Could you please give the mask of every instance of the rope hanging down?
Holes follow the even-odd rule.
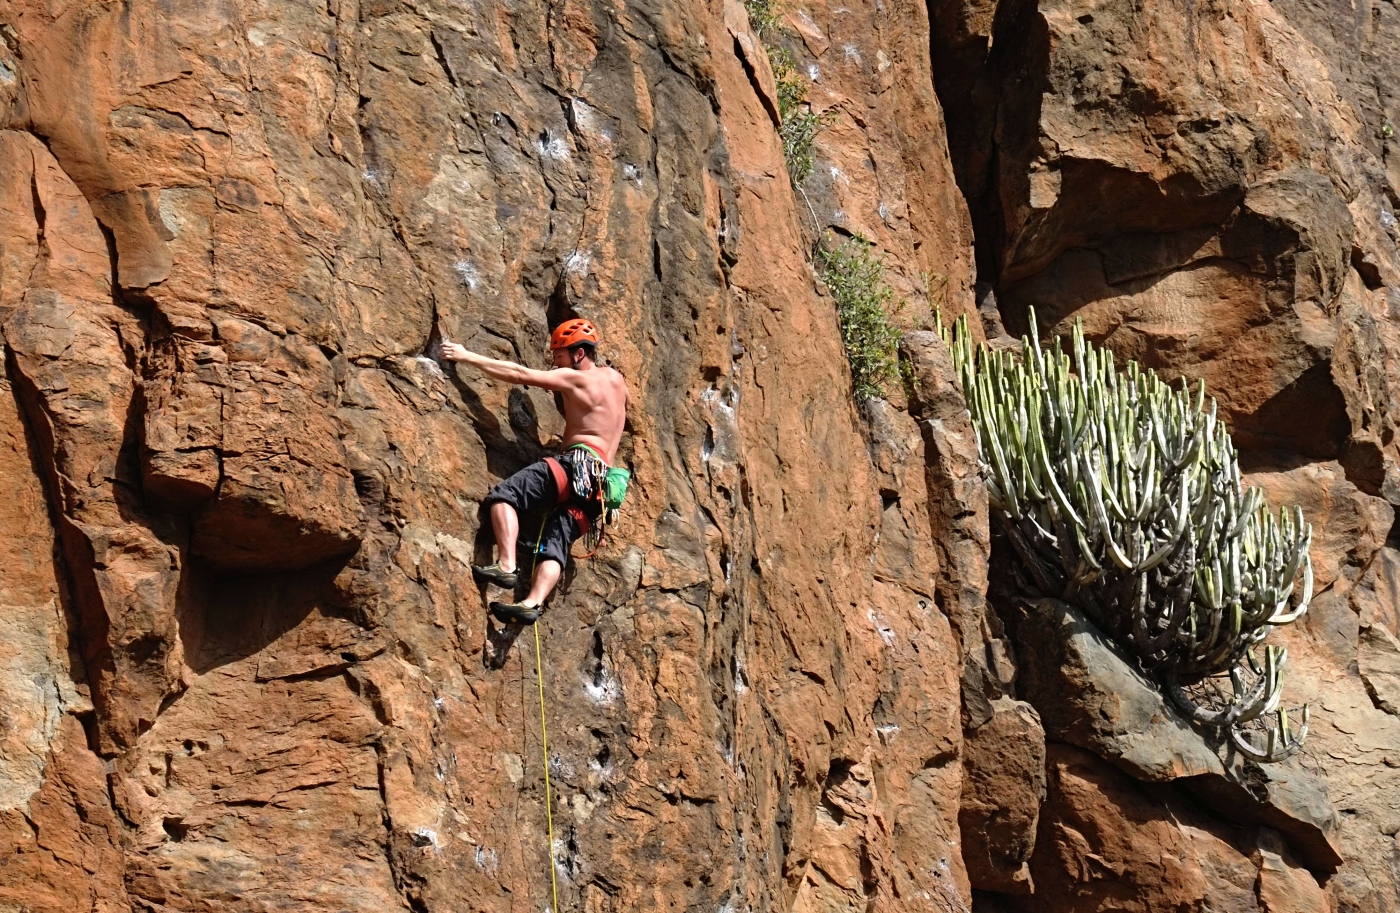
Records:
[[[537,621],[533,625],[534,630],[536,661],[537,665],[537,680],[539,688],[543,764],[546,794],[547,829],[549,854],[549,865],[553,902],[551,913],[559,913],[556,869],[554,851],[554,834],[552,822],[552,804],[547,737],[541,655],[538,625]]]

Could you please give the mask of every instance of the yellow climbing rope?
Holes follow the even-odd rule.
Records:
[[[536,660],[537,664],[537,680],[539,687],[542,745],[543,762],[546,794],[546,806],[549,848],[549,864],[553,901],[552,913],[559,913],[556,870],[554,852],[554,835],[552,821],[552,805],[547,737],[541,654],[537,620],[533,625],[534,631]]]

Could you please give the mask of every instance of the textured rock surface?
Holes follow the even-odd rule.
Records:
[[[1224,774],[1224,765],[1202,738],[1167,702],[1160,692],[1094,624],[1072,606],[1053,600],[1042,600],[1029,606],[1015,627],[1019,664],[1018,692],[1039,709],[1048,734],[1059,741],[1091,750],[1143,781],[1164,782],[1184,777]]]
[[[986,723],[968,732],[964,742],[964,782],[959,820],[963,841],[963,852],[973,888],[1022,895],[1034,891],[1028,864],[1034,850],[1039,812],[1045,797],[1045,733],[1035,709],[1024,702],[1001,698],[992,705],[992,716]]]
[[[1400,906],[1392,825],[1393,769],[1382,760],[1400,744],[1374,685],[1385,688],[1387,634],[1397,630],[1389,540],[1399,493],[1393,401],[1397,260],[1393,63],[1394,7],[1387,3],[1092,4],[1077,2],[950,2],[932,4],[935,80],[948,117],[950,150],[975,226],[979,271],[1012,333],[1025,330],[1027,305],[1036,306],[1044,334],[1082,317],[1089,335],[1171,375],[1205,379],[1235,432],[1243,462],[1273,497],[1300,503],[1317,525],[1318,598],[1305,626],[1279,633],[1291,652],[1288,704],[1312,703],[1315,724],[1299,765],[1322,779],[1341,817],[1335,839],[1345,862],[1322,886],[1333,909],[1380,911]],[[1171,896],[1185,909],[1307,908],[1318,904],[1317,883],[1287,892],[1269,850],[1232,837],[1233,852],[1260,867],[1252,904],[1210,900],[1193,887]],[[1054,861],[1043,833],[1031,864],[1040,903],[1054,871],[1076,871]],[[1075,904],[1119,906],[1118,888],[1076,877]],[[1022,641],[1017,654],[1036,656],[1040,643]],[[1157,829],[1171,823],[1160,809],[1147,817]],[[1055,720],[1041,707],[1054,749]],[[1056,778],[1052,765],[1049,807],[1056,805]],[[1042,832],[1057,817],[1042,812]]]
[[[1400,503],[1400,383],[1396,9],[1385,0],[1146,4],[961,0],[789,4],[777,42],[792,54],[823,128],[811,179],[793,189],[783,165],[774,76],[741,2],[172,2],[64,3],[0,1],[0,320],[7,374],[0,388],[0,907],[34,910],[526,910],[545,906],[549,883],[532,634],[490,623],[467,566],[490,553],[478,506],[490,483],[546,451],[563,426],[550,398],[422,358],[443,338],[542,367],[547,326],[574,313],[599,322],[635,402],[622,454],[636,481],[623,523],[597,558],[573,568],[541,627],[562,907],[587,910],[1013,910],[1386,911],[1400,909],[1400,720],[1395,715],[1400,586],[1392,507]],[[984,304],[987,327],[1023,330],[1032,303],[1050,331],[1076,316],[1123,355],[1211,384],[1258,484],[1304,506],[1317,526],[1318,602],[1306,626],[1282,633],[1292,655],[1288,700],[1315,708],[1301,769],[1323,781],[1340,814],[1338,872],[1284,822],[1206,816],[1201,803],[1286,804],[1292,768],[1271,770],[1248,797],[1136,778],[1097,754],[1106,740],[1177,758],[1125,709],[1083,739],[1036,690],[1035,641],[1014,643],[986,602],[991,535],[970,430],[941,347],[926,331],[904,336],[905,383],[885,401],[854,406],[831,305],[811,267],[810,246],[826,234],[869,236],[885,258],[905,330]],[[1059,683],[1092,704],[1088,680]]]
[[[1338,844],[1339,816],[1324,781],[1292,761],[1261,766],[1248,762],[1226,745],[1193,727],[1095,626],[1072,606],[1050,599],[1030,604],[1014,626],[1019,646],[1019,691],[1038,709],[1050,739],[1089,750],[1138,780],[1150,783],[1178,782],[1205,805],[1214,816],[1243,825],[1264,825],[1285,834],[1299,856],[1313,869],[1330,874],[1342,861]]]
[[[1366,439],[1366,422],[1346,412],[1353,380],[1339,376],[1332,358],[1344,335],[1336,314],[1353,306],[1377,315],[1382,285],[1395,285],[1397,264],[1393,207],[1397,191],[1377,153],[1376,132],[1339,93],[1321,53],[1272,4],[1155,4],[1150,8],[1070,2],[1029,3],[947,5],[935,18],[949,45],[948,69],[938,71],[960,183],[968,194],[983,253],[978,253],[1013,331],[1025,328],[1024,307],[1035,304],[1049,325],[1082,316],[1091,335],[1155,367],[1206,379],[1246,447],[1281,448],[1311,457],[1340,457],[1381,468],[1374,450],[1352,453],[1349,438]],[[1387,332],[1367,335],[1366,347],[1387,349]],[[1337,17],[1361,17],[1359,8],[1336,6]],[[1381,2],[1370,6],[1386,21],[1394,12]],[[995,107],[974,103],[990,96],[1001,100]],[[1304,406],[1311,421],[1293,421]]]
[[[1314,876],[1288,855],[1285,841],[1267,828],[1237,828],[1205,814],[1161,788],[1150,789],[1081,749],[1051,744],[1048,755],[1049,796],[1043,811],[1032,870],[1038,889],[1025,908],[1038,910],[1213,911],[1290,910],[1327,913],[1329,904]]]
[[[838,112],[809,195],[793,193],[772,116],[775,85],[741,4],[191,4],[53,5],[15,1],[3,6],[0,307],[13,392],[13,479],[28,499],[7,528],[36,571],[12,581],[16,637],[2,669],[16,724],[6,727],[8,894],[28,910],[66,908],[56,885],[81,882],[97,909],[389,909],[526,909],[544,905],[549,882],[532,637],[489,623],[466,565],[490,553],[476,506],[491,482],[539,455],[562,427],[550,399],[418,358],[443,337],[539,366],[548,323],[575,313],[600,323],[635,403],[622,454],[637,479],[626,520],[602,555],[575,568],[541,627],[562,903],[586,909],[966,909],[970,896],[958,840],[963,646],[937,593],[981,591],[987,536],[951,577],[935,544],[934,517],[962,515],[927,483],[954,472],[977,494],[966,442],[927,467],[925,433],[901,406],[854,407],[834,316],[809,267],[808,246],[825,224],[866,232],[893,254],[891,277],[927,320],[931,281],[950,310],[971,308],[971,236],[940,136],[923,7],[904,3],[894,18],[815,8],[801,17],[804,64],[819,68],[813,102]]]

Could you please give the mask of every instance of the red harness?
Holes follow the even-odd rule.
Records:
[[[553,457],[545,457],[545,461],[550,469],[556,485],[558,505],[572,516],[578,524],[583,534],[588,532],[590,525],[586,514],[581,508],[566,503],[571,492],[568,476],[559,460]]]
[[[557,498],[559,503],[563,503],[569,490],[569,483],[567,474],[559,460],[553,457],[544,457],[545,461],[550,469],[557,488]]]

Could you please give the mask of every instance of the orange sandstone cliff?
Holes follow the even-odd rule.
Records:
[[[783,5],[781,27],[759,36],[741,0],[330,0],[326,3],[0,0],[0,792],[0,911],[531,911],[551,908],[550,855],[565,911],[1170,911],[1400,911],[1400,543],[1391,531],[1400,494],[1400,139],[1400,10],[1389,0],[813,2]],[[1219,759],[1104,642],[1062,610],[1027,611],[999,595],[988,512],[969,424],[932,316],[968,313],[986,337],[1024,331],[1029,304],[1049,329],[1082,317],[1091,336],[1174,377],[1205,378],[1231,425],[1252,481],[1310,514],[1319,594],[1307,621],[1288,631],[1290,702],[1313,705],[1312,733],[1297,759],[1260,767]],[[548,326],[574,314],[596,321],[634,399],[620,457],[635,473],[624,519],[595,558],[574,565],[539,626],[555,843],[548,844],[534,632],[496,625],[468,568],[491,554],[479,502],[493,482],[542,454],[563,426],[551,398],[427,358],[442,338],[543,368]],[[815,241],[855,233],[872,240],[900,300],[902,379],[884,400],[856,404],[833,305],[812,256]],[[786,48],[822,122],[811,175],[795,188],[784,163],[771,44]]]

